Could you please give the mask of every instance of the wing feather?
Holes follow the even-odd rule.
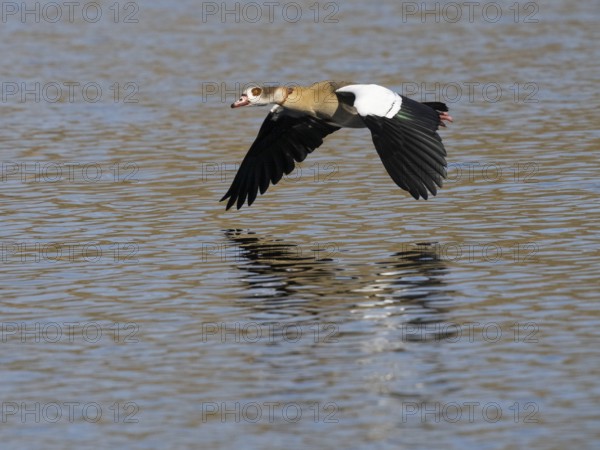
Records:
[[[285,111],[276,110],[269,113],[263,123],[254,142],[245,156],[229,189],[220,201],[228,199],[226,209],[230,209],[235,204],[239,210],[247,200],[248,207],[254,202],[259,191],[262,196],[267,190],[270,182],[275,185],[280,181],[283,175],[291,173],[295,167],[295,162],[302,162],[306,156],[320,146],[326,136],[340,129],[319,119],[306,115],[299,117],[285,114]]]

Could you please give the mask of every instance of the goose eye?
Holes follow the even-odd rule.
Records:
[[[261,94],[262,90],[260,88],[256,87],[252,89],[251,92],[253,96],[259,96]]]

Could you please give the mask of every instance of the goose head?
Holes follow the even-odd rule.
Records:
[[[270,87],[250,86],[244,90],[242,94],[238,100],[231,104],[231,108],[236,108],[244,106],[263,106],[271,104],[280,104],[284,102],[289,94],[292,90],[291,88],[281,87]]]

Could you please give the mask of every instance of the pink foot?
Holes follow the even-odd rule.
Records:
[[[443,122],[446,121],[451,123],[453,121],[452,117],[447,113],[449,112],[440,112],[439,114],[440,122],[441,126],[445,126],[444,127],[447,125]]]

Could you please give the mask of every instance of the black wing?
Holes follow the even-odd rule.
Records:
[[[420,197],[428,199],[428,191],[435,196],[437,192],[437,187],[442,187],[442,182],[446,175],[446,152],[440,137],[436,131],[441,123],[437,110],[443,104],[427,105],[423,104],[401,95],[402,99],[401,108],[397,115],[390,119],[371,115],[363,117],[364,122],[371,131],[374,144],[379,155],[387,171],[395,183],[401,188],[407,191],[416,199]]]
[[[302,163],[306,156],[323,143],[323,138],[340,128],[330,125],[321,120],[308,116],[295,117],[285,114],[285,110],[269,113],[262,125],[257,137],[244,158],[230,188],[220,201],[229,198],[226,209],[230,208],[236,203],[239,210],[247,199],[248,207],[253,203],[259,190],[261,195],[265,193],[270,183],[277,184],[284,174],[290,174],[295,167],[294,161]]]

